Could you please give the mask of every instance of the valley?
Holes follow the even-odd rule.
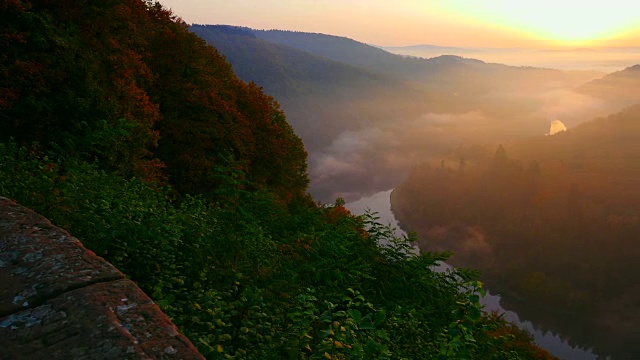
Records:
[[[245,81],[254,81],[280,102],[309,151],[310,192],[319,200],[329,202],[338,197],[351,201],[395,186],[393,207],[403,229],[417,232],[421,251],[452,251],[451,265],[479,269],[490,290],[501,293],[505,306],[544,331],[556,332],[570,344],[622,359],[632,354],[633,325],[639,320],[627,315],[640,310],[633,303],[636,276],[630,260],[639,258],[634,236],[640,200],[633,188],[640,178],[637,166],[640,149],[636,146],[639,112],[632,105],[639,103],[637,65],[607,74],[597,70],[567,70],[573,66],[566,62],[564,70],[502,65],[448,54],[429,58],[399,56],[347,38],[319,34],[272,30],[266,31],[224,26],[194,26],[190,28],[222,51]],[[503,162],[496,166],[495,148],[506,148]],[[263,76],[281,73],[277,87]],[[254,62],[270,66],[272,70],[261,72]],[[557,212],[568,205],[569,213]],[[305,106],[306,100],[315,104],[313,108]],[[574,354],[566,358],[588,358]]]
[[[205,358],[257,360],[378,359],[626,360],[640,358],[636,343],[640,326],[640,241],[640,60],[636,60],[640,6],[600,3],[601,7],[539,2],[400,1],[396,2],[166,0],[159,2],[143,0],[78,1],[12,0],[0,4],[0,197],[39,213],[118,269],[158,306]],[[24,240],[24,256],[13,252],[0,238],[0,264],[55,262],[42,245]],[[12,309],[42,307],[6,286],[2,289]],[[48,335],[20,343],[21,349],[35,353],[58,341]],[[74,347],[59,346],[52,359],[77,359]],[[0,338],[0,358],[21,358],[6,342]],[[48,324],[38,321],[31,330],[47,332]],[[0,317],[0,324],[10,324],[13,310]],[[100,304],[108,314],[120,310]],[[26,227],[24,233],[49,230]],[[3,219],[14,216],[6,206]]]
[[[580,90],[587,84],[606,75],[597,71],[561,70],[501,65],[455,56],[442,56],[434,58],[405,58],[350,39],[333,36],[285,31],[258,31],[246,28],[212,25],[194,25],[190,29],[218,48],[227,58],[243,80],[255,82],[278,101],[309,152],[309,172],[311,176],[311,193],[322,201],[329,202],[339,197],[353,200],[362,195],[393,187],[416,165],[424,161],[437,161],[459,147],[498,143],[547,133],[551,121],[559,119],[568,127],[618,111],[635,100],[613,103],[595,93]]]

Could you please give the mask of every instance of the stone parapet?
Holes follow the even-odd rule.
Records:
[[[0,197],[0,359],[205,359],[141,289],[110,264],[87,249],[75,238],[65,231],[52,225],[46,218],[8,199]]]

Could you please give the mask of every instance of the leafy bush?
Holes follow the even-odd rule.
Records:
[[[214,205],[197,196],[184,196],[177,205],[170,196],[170,189],[149,187],[136,178],[126,180],[98,169],[98,165],[52,155],[45,156],[34,147],[29,149],[10,143],[0,144],[0,191],[43,214],[81,239],[86,246],[110,261],[137,282],[162,307],[209,358],[264,359],[338,359],[435,358],[452,359],[469,358],[492,351],[488,345],[498,322],[482,314],[478,297],[484,292],[478,282],[466,282],[472,277],[466,272],[435,273],[429,267],[446,258],[445,254],[412,254],[410,243],[414,238],[397,238],[389,228],[379,224],[373,213],[354,218],[340,203],[330,206],[308,205],[303,198],[287,204],[267,191],[243,191],[243,175],[232,169],[218,169],[222,186],[217,191],[225,196],[225,203]]]

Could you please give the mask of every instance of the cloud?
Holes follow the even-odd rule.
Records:
[[[340,194],[355,192],[367,193],[370,189],[374,191],[397,185],[402,179],[410,168],[425,161],[437,160],[457,147],[466,140],[486,130],[482,129],[489,120],[479,112],[472,112],[461,114],[436,114],[430,113],[410,119],[401,118],[366,129],[345,131],[337,136],[330,145],[320,151],[309,155],[309,172],[312,179],[311,192],[323,201],[331,201]]]
[[[581,122],[588,121],[600,116],[604,116],[619,109],[608,107],[603,100],[590,96],[566,90],[556,90],[544,93],[539,96],[543,105],[536,114],[545,119],[561,119],[570,126],[574,126]]]
[[[463,114],[426,114],[413,120],[399,119],[390,123],[357,131],[346,131],[342,133],[326,148],[312,156],[311,175],[316,179],[322,179],[340,174],[360,174],[372,165],[383,165],[388,169],[408,167],[424,160],[424,155],[441,153],[458,145],[469,132],[467,129],[483,123],[487,120],[479,113],[474,112]]]

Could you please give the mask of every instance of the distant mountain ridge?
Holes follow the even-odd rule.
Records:
[[[363,43],[349,38],[316,33],[309,33],[279,30],[254,30],[253,32],[257,37],[273,43],[293,47],[319,56],[355,66],[362,67],[378,72],[396,75],[411,81],[421,81],[428,80],[437,74],[454,69],[461,70],[471,63],[479,64],[484,62],[473,59],[466,59],[459,56],[448,55],[430,59],[412,58],[390,53],[384,49]]]
[[[577,88],[578,92],[605,100],[608,102],[617,104],[617,106],[622,107],[640,103],[640,93],[637,92],[640,87],[640,64],[623,69],[623,70],[609,74],[601,78],[593,80]]]
[[[258,37],[275,44],[285,45],[302,50],[337,61],[356,66],[382,71],[406,74],[420,70],[422,61],[411,59],[406,59],[379,48],[356,41],[349,38],[315,33],[310,33],[276,30],[254,30],[254,34]]]
[[[397,46],[377,46],[380,48],[393,53],[400,52],[404,50],[417,51],[417,50],[431,52],[449,52],[453,54],[456,53],[471,53],[480,51],[479,49],[471,48],[465,48],[446,46],[442,46],[427,44],[415,44],[417,45]]]
[[[237,74],[247,81],[253,81],[262,86],[273,95],[280,95],[289,96],[293,92],[297,93],[302,90],[325,91],[327,86],[334,87],[339,86],[342,90],[363,84],[371,88],[376,82],[387,84],[392,83],[394,79],[362,68],[354,67],[349,64],[318,56],[296,48],[266,41],[257,36],[251,29],[238,27],[211,25],[192,25],[190,30],[213,45],[228,58]],[[308,89],[300,89],[308,85],[314,85]]]
[[[459,93],[462,83],[478,95],[494,89],[502,89],[512,85],[517,89],[522,82],[532,83],[547,82],[552,77],[557,81],[576,86],[593,78],[593,72],[568,72],[552,69],[510,66],[501,64],[487,63],[481,60],[467,58],[457,55],[442,55],[431,58],[408,57],[391,53],[382,48],[370,45],[344,37],[323,34],[278,30],[253,30],[255,36],[273,43],[289,46],[337,61],[366,68],[377,72],[395,75],[412,82],[419,82],[425,87],[442,91],[454,91]]]
[[[401,78],[393,74],[377,72],[351,64],[340,62],[289,46],[270,42],[255,35],[255,31],[246,28],[220,25],[191,25],[190,30],[211,44],[227,58],[240,78],[249,82],[254,82],[263,88],[266,93],[275,97],[281,104],[290,122],[303,139],[311,152],[328,145],[340,132],[359,128],[370,122],[381,121],[390,116],[380,105],[367,99],[381,98],[402,103],[404,108],[411,107],[410,103],[417,103],[419,99],[427,97],[421,90],[405,83]]]

